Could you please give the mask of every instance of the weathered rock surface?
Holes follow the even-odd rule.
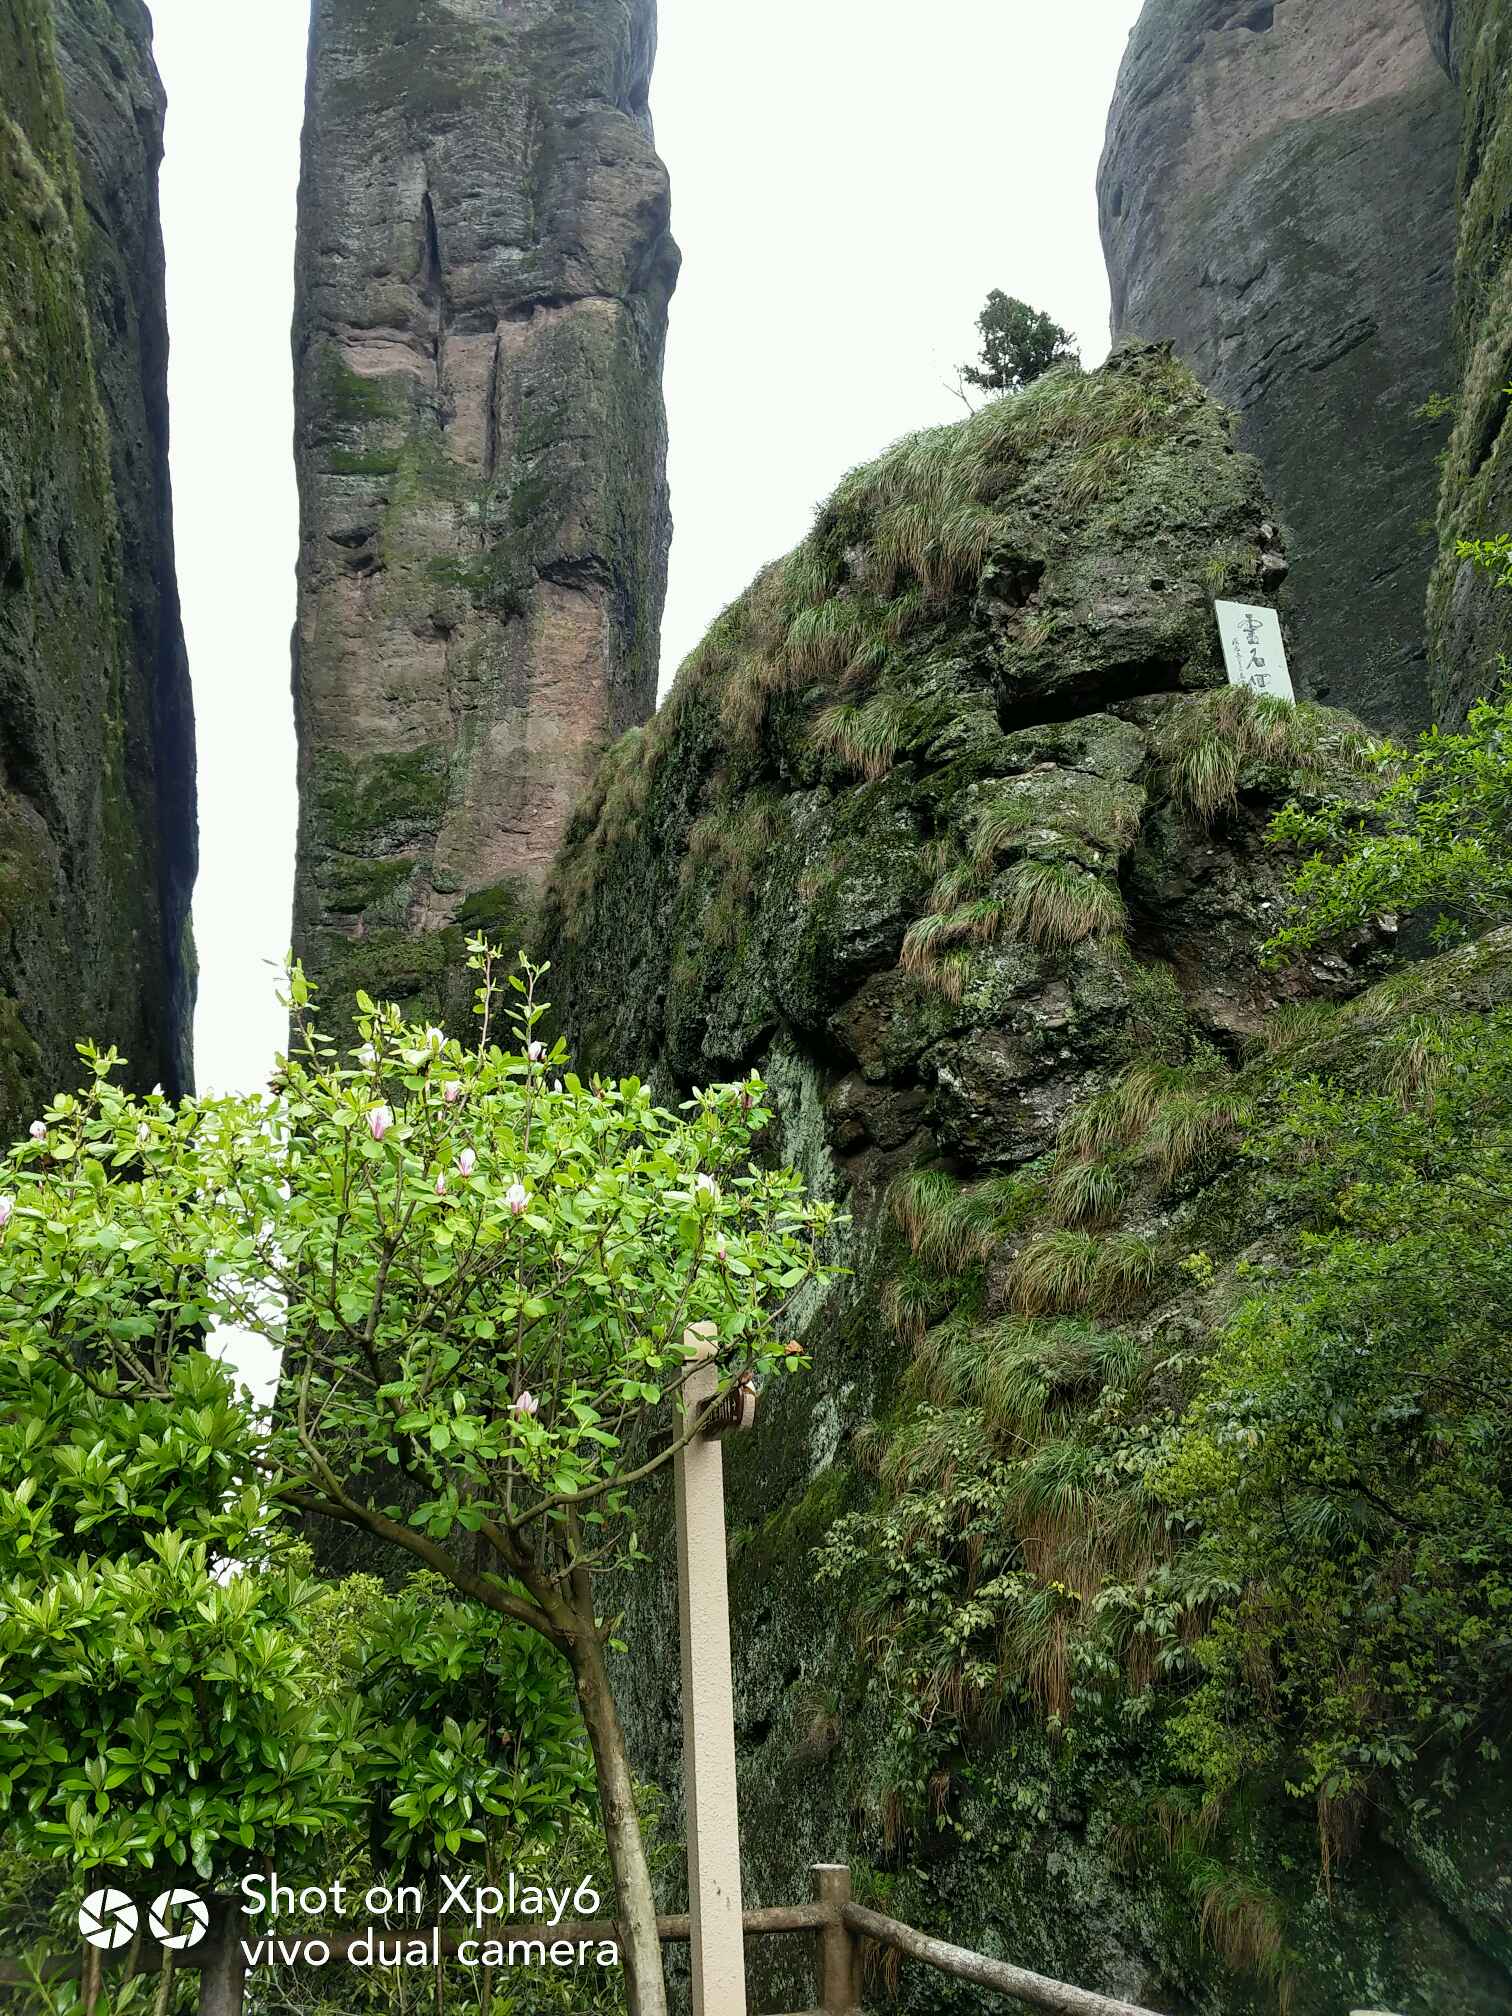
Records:
[[[75,1040],[86,1035],[120,1045],[140,1083],[187,1088],[194,978],[188,911],[196,858],[192,721],[174,575],[167,464],[166,348],[156,179],[164,103],[151,56],[149,16],[138,2],[7,0],[0,7],[0,715],[0,1127],[13,1128],[46,1093],[76,1076]]]
[[[654,151],[646,102],[656,34],[654,1],[318,0],[314,10],[300,214],[295,341],[301,548],[295,675],[301,802],[295,943],[338,1014],[357,985],[438,1014],[466,1012],[462,945],[471,927],[515,935],[599,750],[653,706],[669,532],[661,374],[667,303],[677,273],[665,173]]]
[[[1347,959],[1268,977],[1253,956],[1277,916],[1282,863],[1261,837],[1277,799],[1357,761],[1360,728],[1327,710],[1272,717],[1223,682],[1211,597],[1267,594],[1279,560],[1255,462],[1233,451],[1224,414],[1162,350],[1125,352],[1092,377],[1057,377],[958,426],[911,438],[842,485],[802,547],[762,575],[691,657],[659,715],[612,750],[570,830],[543,911],[553,994],[580,1061],[652,1072],[664,1094],[757,1064],[777,1095],[783,1155],[853,1211],[848,1281],[810,1319],[815,1376],[778,1392],[751,1447],[729,1446],[745,1866],[757,1902],[791,1901],[810,1861],[850,1860],[875,1874],[898,1914],[1033,1968],[1169,2010],[1249,2010],[1253,1988],[1192,1946],[1190,1910],[1118,1859],[1109,1795],[1126,1770],[1062,1771],[1051,1738],[1013,1717],[941,1799],[953,1815],[949,1834],[905,1850],[889,1817],[889,1737],[832,1591],[815,1587],[810,1549],[869,1488],[856,1463],[866,1424],[895,1421],[922,1326],[951,1312],[950,1283],[908,1302],[882,1198],[903,1170],[936,1166],[964,1183],[1012,1183],[1053,1146],[1060,1122],[1133,1059],[1232,1052],[1282,993],[1351,995],[1362,975]],[[1365,1876],[1333,1916],[1307,1925],[1306,1983],[1398,1982],[1360,1956],[1398,1948],[1392,1913],[1423,1929],[1423,1950],[1476,1984],[1459,2008],[1488,2016],[1507,1983],[1442,1928],[1421,1883],[1400,1872],[1387,1886]],[[634,1666],[624,1690],[637,1765],[678,1782],[674,1577],[648,1573],[626,1583]],[[801,2006],[802,1961],[756,1953],[767,2006]],[[934,1980],[904,1973],[896,2008],[957,2008]],[[1213,758],[1228,769],[1208,817],[1202,777]]]
[[[852,1211],[847,1278],[806,1320],[815,1373],[769,1396],[757,1436],[727,1444],[745,1868],[755,1903],[793,1901],[813,1860],[849,1859],[898,1916],[1053,1975],[1171,2011],[1240,2012],[1273,2006],[1273,1989],[1218,1957],[1176,1875],[1132,1862],[1122,1846],[1147,1763],[1135,1736],[1065,1748],[1041,1720],[1007,1708],[992,1735],[925,1787],[895,1753],[872,1661],[857,1654],[842,1603],[815,1579],[813,1547],[876,1487],[867,1468],[918,1392],[919,1349],[930,1328],[999,1310],[1027,1236],[1018,1186],[1043,1184],[1062,1122],[1135,1060],[1221,1070],[1282,997],[1353,997],[1378,954],[1372,945],[1283,974],[1262,970],[1254,953],[1277,919],[1284,863],[1262,838],[1270,810],[1289,793],[1347,787],[1362,731],[1328,709],[1272,714],[1225,686],[1209,604],[1215,593],[1265,598],[1279,558],[1255,463],[1233,450],[1225,417],[1166,353],[1143,349],[905,443],[843,483],[802,548],[764,573],[714,627],[656,717],[609,753],[569,830],[543,913],[556,1007],[581,1064],[653,1073],[662,1095],[756,1066],[774,1089],[782,1134],[771,1150]],[[1486,2016],[1505,2005],[1509,1975],[1456,1920],[1455,1883],[1507,1917],[1496,1883],[1445,1874],[1473,1861],[1445,1829],[1401,1847],[1384,1827],[1319,1904],[1312,1816],[1250,1807],[1243,1853],[1295,1908],[1286,1933],[1295,2008],[1420,2007]],[[674,1574],[626,1578],[630,1665],[621,1687],[637,1767],[680,1784]],[[923,1166],[991,1217],[984,1280],[921,1275],[901,1251],[890,1185]],[[1171,1206],[1146,1203],[1118,1235],[1122,1256],[1219,1244]],[[765,2007],[804,2006],[806,1958],[765,1941],[751,1957]],[[887,2004],[918,2013],[975,2006],[920,1970],[904,1971]],[[897,1819],[912,1798],[948,1819],[911,1835]],[[672,1546],[664,1507],[643,1530],[664,1554]]]
[[[1491,537],[1512,530],[1512,210],[1512,6],[1505,0],[1424,0],[1433,46],[1464,94],[1454,321],[1458,354],[1454,425],[1444,469],[1440,513],[1441,550],[1429,593],[1429,630],[1437,711],[1450,724],[1461,720],[1470,702],[1496,685],[1498,655],[1512,653],[1512,597],[1457,554],[1458,541]]]
[[[1259,458],[1289,537],[1292,629],[1304,693],[1354,710],[1373,726],[1400,732],[1425,724],[1432,710],[1422,602],[1433,557],[1432,523],[1443,429],[1416,414],[1456,381],[1450,332],[1458,107],[1431,45],[1420,0],[1148,0],[1120,72],[1099,179],[1100,222],[1111,276],[1115,338],[1171,339],[1205,384],[1240,415],[1239,441]],[[1489,76],[1483,117],[1494,117]],[[1430,25],[1445,7],[1429,0]]]

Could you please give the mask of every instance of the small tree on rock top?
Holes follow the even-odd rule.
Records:
[[[1036,311],[1023,301],[993,289],[976,324],[983,339],[978,363],[962,366],[963,381],[979,390],[997,393],[1021,391],[1057,364],[1079,362],[1075,338],[1043,312]]]

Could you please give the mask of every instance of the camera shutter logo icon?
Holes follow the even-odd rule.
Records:
[[[78,1914],[79,1929],[85,1940],[95,1947],[108,1950],[126,1945],[137,1933],[139,1922],[138,1908],[127,1894],[111,1887],[91,1892],[84,1900]]]
[[[194,1946],[205,1936],[209,1918],[208,1907],[196,1893],[187,1889],[177,1888],[162,1892],[152,1903],[149,1913],[149,1925],[153,1934],[167,1950],[178,1951]]]

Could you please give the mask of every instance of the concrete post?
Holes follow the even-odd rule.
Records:
[[[860,2005],[859,1956],[857,1940],[838,1916],[843,1906],[851,1901],[851,1878],[848,1866],[816,1864],[811,1867],[814,1902],[834,1908],[836,1919],[817,1934],[817,2001],[822,2016],[854,2016]]]
[[[735,1758],[722,1451],[716,1438],[700,1434],[675,1459],[684,1728],[684,1763],[690,1906],[693,2016],[747,2016]],[[685,1381],[684,1405],[691,1412],[701,1411],[718,1388],[713,1325],[697,1324],[684,1337],[703,1360]]]

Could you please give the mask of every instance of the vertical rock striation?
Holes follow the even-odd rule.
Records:
[[[599,748],[652,708],[669,536],[661,375],[667,307],[677,270],[666,174],[654,150],[647,104],[656,33],[652,0],[315,0],[300,210],[295,346],[301,549],[295,684],[301,803],[294,941],[337,1013],[360,985],[439,1015],[461,1013],[469,996],[458,975],[467,930],[516,935]]]
[[[133,670],[125,714],[127,785],[139,834],[135,858],[156,892],[161,950],[161,1003],[151,1010],[161,1034],[162,1067],[148,1076],[189,1086],[196,972],[190,915],[198,852],[193,703],[177,586],[169,464],[168,331],[158,176],[164,152],[165,95],[153,58],[151,17],[140,0],[52,0],[57,47],[88,228],[81,244],[97,386],[105,414],[121,543],[122,580]]]
[[[188,911],[196,857],[192,723],[174,577],[167,465],[166,350],[156,180],[164,103],[151,56],[149,16],[137,0],[85,5],[85,0],[0,0],[0,1129],[12,1129],[43,1095],[76,1075],[75,1039],[87,1035],[121,1046],[139,1082],[187,1087],[194,975]]]
[[[1423,0],[1147,0],[1120,72],[1099,179],[1101,228],[1112,281],[1114,338],[1169,338],[1207,386],[1239,413],[1241,443],[1259,457],[1290,536],[1295,636],[1305,690],[1397,732],[1423,724],[1431,710],[1422,619],[1442,431],[1416,412],[1455,381],[1450,324],[1458,106],[1426,33]]]
[[[1512,7],[1507,0],[1422,0],[1435,51],[1460,86],[1465,100],[1454,313],[1458,363],[1454,429],[1445,463],[1440,515],[1441,554],[1429,592],[1429,632],[1437,708],[1450,723],[1460,719],[1471,701],[1495,684],[1498,654],[1512,654],[1512,595],[1496,590],[1483,572],[1457,557],[1457,542],[1512,531],[1512,262]]]

